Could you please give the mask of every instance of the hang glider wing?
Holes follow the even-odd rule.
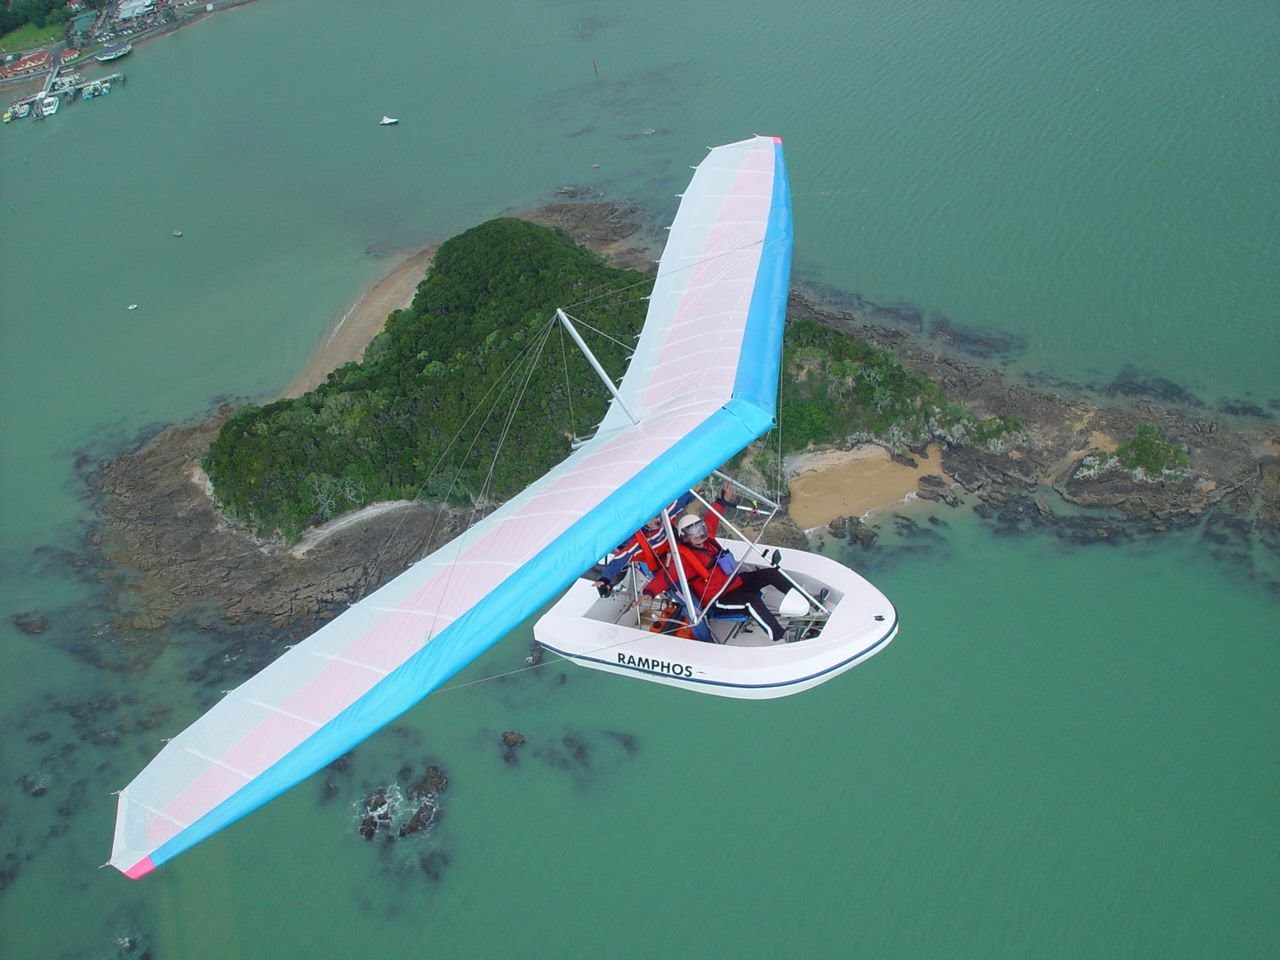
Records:
[[[358,603],[233,691],[166,746],[120,794],[111,865],[136,879],[250,812],[346,752],[421,700],[526,619],[664,505],[769,429],[773,421],[792,248],[790,197],[780,140],[760,137],[712,149],[698,167],[671,228],[637,351],[619,391],[637,423],[615,401],[596,436],[540,480],[466,532]]]

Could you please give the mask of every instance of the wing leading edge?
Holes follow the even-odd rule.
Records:
[[[713,149],[697,169],[674,221],[635,358],[620,388],[641,422],[632,423],[615,403],[596,437],[503,507],[368,596],[234,690],[178,736],[120,793],[111,864],[133,879],[143,875],[260,806],[361,742],[421,700],[540,608],[655,511],[772,427],[792,248],[790,198],[780,140],[759,137]]]

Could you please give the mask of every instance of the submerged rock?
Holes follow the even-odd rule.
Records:
[[[954,349],[976,358],[1008,362],[1026,350],[1026,339],[1019,335],[1003,331],[956,324],[944,315],[936,314],[931,317],[930,334]]]
[[[364,810],[358,829],[359,835],[367,841],[372,840],[379,830],[389,828],[392,821],[392,814],[391,805],[386,790],[379,790],[367,797],[364,802]]]
[[[404,837],[431,829],[438,820],[441,812],[440,807],[428,799],[422,799],[411,815],[399,828],[398,837]]]
[[[1150,376],[1130,365],[1126,365],[1106,389],[1106,393],[1133,398],[1143,398],[1155,400],[1161,403],[1198,408],[1204,407],[1204,403],[1194,393],[1166,378]]]
[[[527,738],[515,730],[511,730],[503,733],[501,737],[501,742],[503,746],[503,761],[511,766],[518,763],[517,749],[527,743]]]
[[[448,787],[448,777],[439,766],[429,765],[423,777],[404,790],[399,783],[386,787],[379,787],[362,801],[358,833],[367,842],[383,831],[389,839],[402,838],[431,830],[439,821],[444,812],[438,798]],[[411,780],[411,769],[405,768],[400,771],[400,781]]]
[[[422,779],[409,792],[410,797],[415,799],[422,798],[434,797],[445,791],[448,786],[448,779],[443,770],[435,765],[430,765]]]
[[[40,635],[50,628],[50,621],[36,611],[24,611],[13,615],[12,622],[19,630],[28,635]]]
[[[848,530],[849,540],[867,549],[877,540],[878,532],[860,518],[855,518],[850,522]]]
[[[440,881],[444,870],[449,864],[451,859],[447,852],[440,850],[431,850],[419,857],[419,865],[424,875],[434,881]]]

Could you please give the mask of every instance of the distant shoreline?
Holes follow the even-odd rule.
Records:
[[[168,36],[187,28],[206,21],[230,9],[256,2],[258,0],[213,0],[213,10],[206,10],[209,0],[186,0],[186,2],[173,5],[176,15],[174,20],[133,35],[127,35],[112,42],[127,42],[136,47],[161,37]],[[41,89],[48,74],[48,69],[14,77],[0,78],[0,90],[6,96],[26,96],[28,86],[33,91]],[[108,65],[100,64],[90,56],[72,62],[77,69],[84,67],[101,67],[108,70]],[[29,53],[42,49],[56,49],[65,45],[65,39],[43,46],[17,52]],[[178,13],[187,10],[191,12]]]

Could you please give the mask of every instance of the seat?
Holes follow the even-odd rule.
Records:
[[[751,621],[746,613],[731,613],[712,610],[708,612],[694,623],[695,617],[690,616],[683,597],[673,591],[667,591],[664,595],[677,609],[678,613],[689,624],[695,639],[706,642],[725,644],[731,641]],[[717,637],[708,622],[710,620],[734,624],[722,638]]]

